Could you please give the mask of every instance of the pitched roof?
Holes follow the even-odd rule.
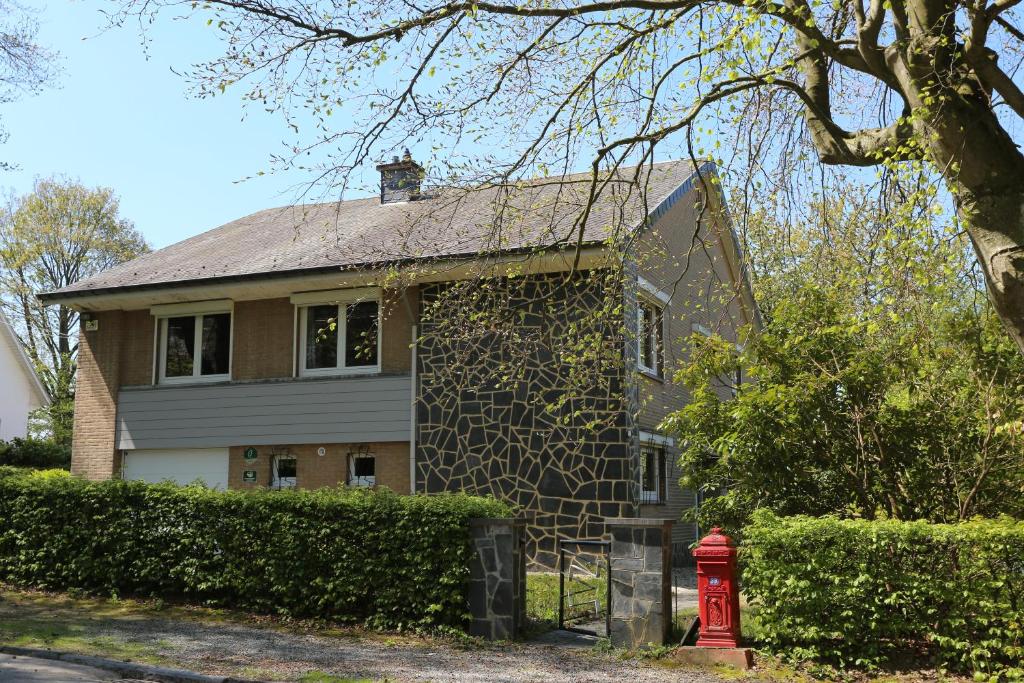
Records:
[[[3,312],[0,310],[0,345],[7,346],[15,356],[24,376],[34,392],[39,407],[50,404],[50,397],[39,379],[32,362]]]
[[[168,287],[196,281],[229,280],[342,269],[355,269],[422,259],[464,257],[576,244],[578,235],[575,223],[585,205],[590,187],[589,173],[533,180],[516,187],[488,187],[471,191],[442,190],[431,197],[411,202],[380,204],[378,198],[289,206],[263,210],[120,265],[62,289],[43,295],[42,299],[71,297],[133,289]],[[640,179],[646,181],[646,194],[636,191],[633,169],[621,169],[595,202],[583,231],[583,243],[594,244],[636,227],[694,173],[690,161],[672,161],[641,168]]]

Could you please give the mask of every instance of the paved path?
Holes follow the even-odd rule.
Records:
[[[120,678],[114,674],[100,669],[62,662],[3,654],[0,654],[0,683],[39,683],[43,682],[54,683],[97,683]]]

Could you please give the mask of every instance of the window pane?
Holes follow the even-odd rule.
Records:
[[[356,304],[352,304],[347,307],[345,362],[346,367],[354,367],[375,366],[377,362],[378,308],[377,302],[363,302]]]
[[[657,473],[656,450],[649,448],[643,448],[641,452],[642,464],[642,485],[644,493],[657,492]]]
[[[359,457],[354,460],[353,471],[354,477],[371,477],[375,475],[375,458],[371,457]]]
[[[201,370],[201,375],[213,375],[228,374],[229,370],[231,314],[203,315]]]
[[[193,366],[195,339],[195,316],[169,318],[166,322],[166,362],[164,372],[164,377],[187,377],[193,375]]]
[[[306,334],[306,357],[305,368],[310,369],[333,368],[337,367],[337,343],[338,337],[337,326],[338,306],[312,306],[307,309]]]
[[[640,346],[640,361],[643,366],[649,369],[657,369],[657,316],[655,308],[647,303],[640,303],[640,326],[638,342]]]
[[[279,478],[293,478],[297,477],[297,460],[293,458],[280,458],[277,463],[277,473]]]

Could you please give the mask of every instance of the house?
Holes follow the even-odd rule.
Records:
[[[670,161],[614,175],[578,230],[590,187],[587,175],[466,191],[421,188],[422,169],[408,156],[382,165],[380,197],[266,210],[148,254],[42,298],[82,312],[72,471],[90,478],[195,481],[222,488],[356,486],[376,485],[402,492],[469,491],[511,500],[530,518],[530,555],[538,564],[553,565],[557,537],[600,537],[605,517],[674,516],[697,501],[676,484],[674,439],[657,432],[659,421],[686,402],[685,392],[667,380],[691,333],[713,327],[728,336],[757,317],[719,192],[703,190],[715,167]],[[680,552],[697,534],[692,526],[677,525],[675,543]]]
[[[48,404],[49,398],[35,371],[31,361],[5,315],[0,310],[0,386],[4,387],[0,395],[0,441],[26,437],[28,432],[28,419],[31,412]]]

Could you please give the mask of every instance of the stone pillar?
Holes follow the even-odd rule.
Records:
[[[637,519],[606,519],[606,527],[611,539],[610,557],[612,590],[610,640],[614,646],[634,648],[650,643],[665,644],[670,640],[672,622],[671,579],[671,532],[674,521],[669,519]]]
[[[525,522],[508,518],[479,518],[470,520],[470,536],[474,552],[470,559],[469,605],[472,616],[470,634],[492,640],[507,640],[516,638],[525,621],[526,589]]]

